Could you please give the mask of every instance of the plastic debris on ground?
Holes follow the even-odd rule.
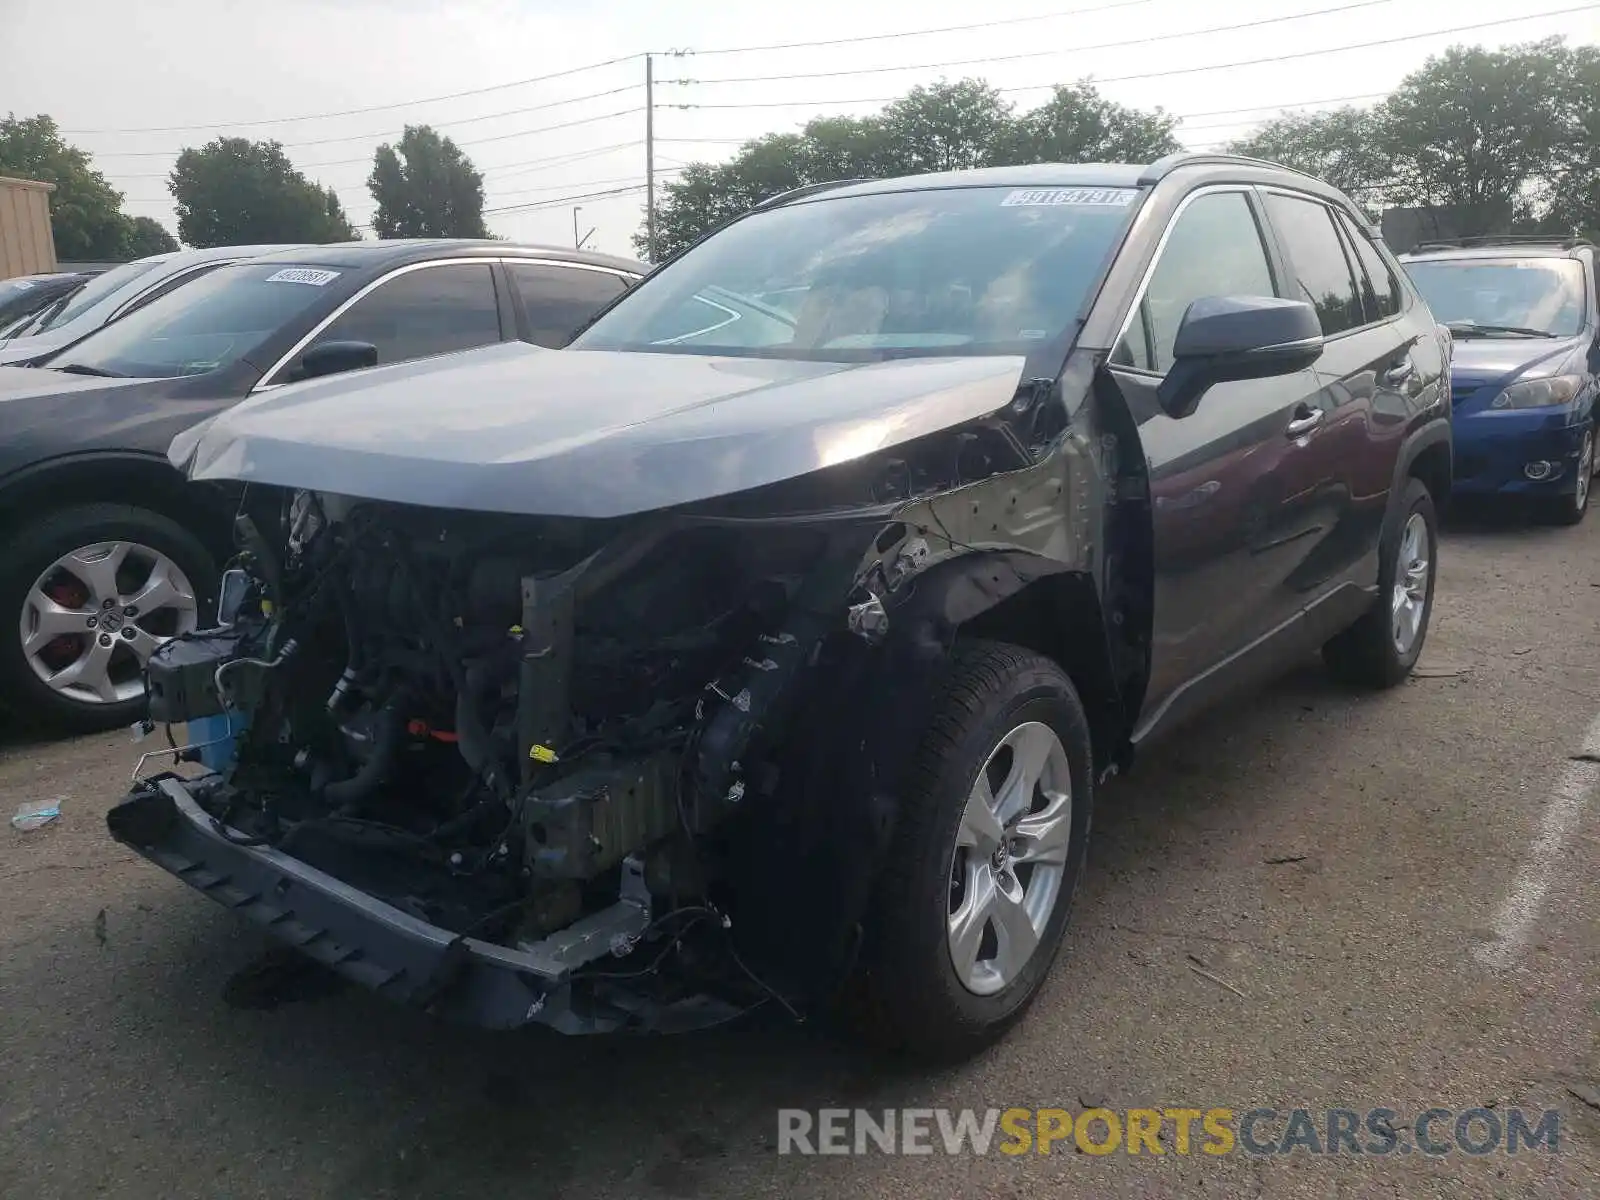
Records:
[[[50,823],[61,816],[60,801],[25,803],[18,808],[11,820],[12,827],[22,832],[30,832]]]

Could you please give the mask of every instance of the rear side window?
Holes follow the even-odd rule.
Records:
[[[370,343],[377,348],[379,366],[492,344],[500,341],[500,324],[491,268],[487,263],[433,265],[394,276],[366,295],[324,330],[312,344],[348,340]]]
[[[1335,226],[1332,210],[1319,202],[1268,192],[1266,202],[1271,221],[1291,263],[1290,298],[1308,301],[1315,307],[1325,336],[1332,336],[1360,326],[1365,320],[1355,277]]]
[[[1337,219],[1358,260],[1358,282],[1361,288],[1363,309],[1367,323],[1385,320],[1399,313],[1403,306],[1401,287],[1397,274],[1389,265],[1377,247],[1344,214],[1338,214]]]
[[[507,263],[508,269],[528,320],[530,340],[541,347],[558,348],[565,346],[581,326],[626,289],[626,281],[619,276],[603,271],[538,264]]]
[[[1201,194],[1183,209],[1169,233],[1141,304],[1111,359],[1115,363],[1164,374],[1171,367],[1173,345],[1184,314],[1195,300],[1216,295],[1270,297],[1275,294],[1270,266],[1250,204],[1242,191]]]

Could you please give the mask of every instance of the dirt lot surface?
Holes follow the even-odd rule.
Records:
[[[1382,697],[1350,695],[1327,682],[1315,664],[1173,738],[1101,795],[1091,866],[1066,949],[1039,1004],[1008,1040],[974,1063],[939,1073],[891,1072],[816,1030],[769,1026],[669,1040],[601,1042],[459,1032],[349,990],[269,1007],[241,1006],[229,979],[260,957],[264,942],[222,910],[107,840],[102,813],[122,793],[138,750],[124,733],[48,744],[0,734],[0,812],[37,798],[63,797],[64,818],[33,834],[0,827],[0,1189],[4,1197],[452,1198],[519,1197],[1139,1197],[1600,1197],[1600,766],[1580,756],[1599,753],[1600,671],[1600,516],[1573,531],[1468,523],[1446,537],[1435,622],[1419,678]],[[1092,1107],[1395,1109],[1402,1125],[1427,1108],[1559,1111],[1559,1152],[1358,1155],[1087,1155],[1062,1142],[1051,1154],[798,1157],[777,1154],[777,1108]]]

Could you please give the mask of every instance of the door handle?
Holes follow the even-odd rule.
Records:
[[[1383,379],[1386,384],[1397,385],[1404,382],[1411,377],[1415,370],[1415,362],[1408,358],[1384,372]]]
[[[1325,418],[1325,409],[1313,409],[1308,406],[1302,406],[1297,411],[1298,415],[1287,424],[1285,432],[1286,436],[1292,439],[1300,437],[1310,432],[1321,424]]]

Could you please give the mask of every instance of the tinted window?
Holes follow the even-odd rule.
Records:
[[[1375,244],[1343,214],[1338,214],[1337,219],[1346,237],[1347,244],[1352,247],[1359,263],[1358,279],[1361,289],[1363,309],[1367,322],[1381,321],[1397,314],[1403,306],[1401,287],[1397,276]]]
[[[1458,336],[1490,335],[1499,330],[1516,337],[1518,329],[1568,336],[1582,331],[1586,313],[1584,275],[1580,261],[1550,257],[1480,258],[1410,262],[1406,269],[1437,321],[1453,326]]]
[[[1332,211],[1323,204],[1269,192],[1265,198],[1270,217],[1291,265],[1290,297],[1310,302],[1316,308],[1324,335],[1331,336],[1364,324],[1359,291],[1333,221]]]
[[[327,327],[311,345],[332,341],[353,340],[376,345],[380,366],[499,342],[500,328],[491,267],[482,263],[433,266],[403,273],[380,285]]]
[[[564,346],[584,323],[625,289],[626,281],[618,276],[601,271],[543,265],[509,263],[508,268],[527,317],[531,339],[535,344],[552,348]]]
[[[710,237],[642,281],[573,343],[575,349],[625,349],[794,358],[824,361],[869,361],[889,357],[1020,353],[1068,330],[1136,206],[1136,189],[1085,187],[1020,188],[964,187],[811,198],[753,213]]]
[[[119,266],[92,279],[72,297],[70,301],[50,317],[40,330],[58,327],[74,319],[107,298],[129,289],[136,281],[162,264],[150,261],[137,261]]]
[[[1118,363],[1163,373],[1172,365],[1172,351],[1178,328],[1189,306],[1199,298],[1223,295],[1269,297],[1274,295],[1272,274],[1252,210],[1243,192],[1220,192],[1201,195],[1185,207],[1170,230],[1141,305],[1112,358]]]
[[[52,368],[75,366],[123,376],[168,377],[206,373],[232,364],[328,296],[328,286],[337,286],[340,271],[245,263],[210,270],[137,307],[123,317],[100,328],[50,362]]]

